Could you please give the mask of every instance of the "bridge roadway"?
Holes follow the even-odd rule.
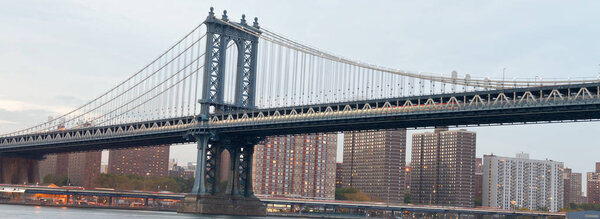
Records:
[[[446,126],[491,125],[581,121],[600,119],[600,83],[579,84],[496,90],[408,97],[288,107],[235,111],[219,114],[200,120],[193,116],[141,122],[34,133],[0,138],[0,155],[13,156],[42,156],[49,153],[54,153],[171,144],[194,142],[193,133],[208,133],[217,135],[221,138],[243,135],[254,136],[264,136],[303,133],[348,131],[357,130]]]

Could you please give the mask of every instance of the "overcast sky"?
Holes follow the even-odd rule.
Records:
[[[148,1],[122,1],[118,0],[88,1],[3,0],[0,9],[0,134],[47,120],[48,116],[59,115],[99,95],[138,70],[165,50],[186,33],[205,19],[210,6],[214,6],[219,15],[226,8],[231,19],[238,20],[243,12],[249,17],[258,17],[261,26],[313,46],[356,60],[399,69],[448,74],[454,70],[462,74],[484,77],[502,77],[502,69],[506,67],[506,78],[596,77],[600,75],[600,31],[598,27],[600,2],[594,1],[561,2],[547,1],[484,1],[272,1]],[[535,159],[551,159],[561,161],[576,172],[593,172],[594,162],[600,161],[600,149],[597,135],[600,123],[584,123],[468,128],[477,132],[477,157],[491,153],[509,157],[520,151],[528,153]],[[171,148],[172,156],[182,162],[195,161],[194,146],[175,146]]]

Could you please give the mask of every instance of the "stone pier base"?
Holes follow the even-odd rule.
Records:
[[[207,195],[186,195],[178,211],[178,212],[183,213],[213,214],[224,215],[253,216],[266,216],[266,205],[263,203],[256,197],[241,197],[229,196]]]
[[[0,184],[30,184],[39,182],[38,165],[38,160],[25,158],[13,157],[4,157],[0,156]]]

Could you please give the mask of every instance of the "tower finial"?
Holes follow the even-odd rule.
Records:
[[[259,26],[258,19],[256,16],[254,19],[253,27],[258,28],[256,29],[261,28]]]
[[[245,17],[245,14],[242,14],[242,18],[240,23],[243,25],[247,25]]]
[[[215,8],[211,7],[210,6],[209,17],[214,17],[214,9]]]
[[[228,21],[227,10],[225,10],[223,11],[222,20],[227,21]]]

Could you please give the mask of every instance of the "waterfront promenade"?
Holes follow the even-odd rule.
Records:
[[[37,209],[41,207],[54,207],[58,209],[92,208],[137,211],[141,210],[175,212],[184,198],[184,194],[164,192],[128,191],[117,191],[110,189],[96,189],[88,190],[78,187],[37,186],[17,185],[0,185],[0,203],[4,203],[3,207],[10,206],[26,205],[33,206]],[[404,204],[391,204],[379,202],[357,202],[330,200],[316,200],[264,197],[260,197],[260,200],[267,205],[267,215],[272,216],[313,217],[344,218],[359,218],[370,217],[381,218],[403,216],[452,216],[456,217],[465,216],[476,216],[474,215],[493,217],[520,216],[556,218],[564,218],[566,214],[532,211],[512,211],[488,208],[466,208],[443,206],[431,206]]]

